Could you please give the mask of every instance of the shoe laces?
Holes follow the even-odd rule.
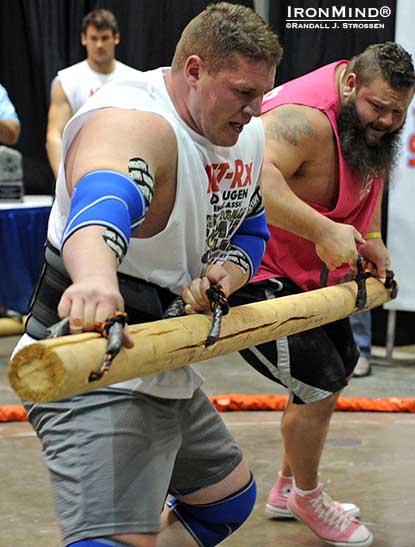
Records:
[[[318,496],[310,501],[311,504],[318,515],[318,516],[326,525],[338,527],[341,532],[343,532],[352,524],[353,520],[344,510],[340,504],[336,504],[326,492],[322,491]]]

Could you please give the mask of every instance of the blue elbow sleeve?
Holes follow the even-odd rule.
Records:
[[[245,255],[248,261],[250,269],[250,279],[255,274],[259,267],[266,248],[266,243],[269,239],[270,235],[267,225],[265,212],[263,209],[253,216],[247,217],[242,223],[233,237],[230,242],[233,249],[237,249]]]
[[[62,247],[74,232],[84,227],[94,225],[105,226],[117,234],[123,241],[126,249],[127,248],[131,234],[143,221],[148,205],[138,184],[131,178],[121,173],[113,171],[101,170],[87,174],[79,181],[73,193],[70,212],[62,238]]]

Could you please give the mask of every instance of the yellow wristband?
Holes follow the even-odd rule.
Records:
[[[379,238],[380,238],[381,240],[382,236],[381,232],[368,232],[364,237],[365,240]]]

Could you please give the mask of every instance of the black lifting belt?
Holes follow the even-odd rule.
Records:
[[[30,313],[26,323],[26,332],[36,340],[47,338],[51,334],[47,329],[60,321],[56,311],[62,294],[72,283],[59,252],[48,242],[45,251],[45,262],[37,285],[32,296],[30,304]],[[151,283],[118,272],[119,289],[123,297],[130,324],[143,323],[161,319],[163,312],[177,296],[167,289],[159,287]]]

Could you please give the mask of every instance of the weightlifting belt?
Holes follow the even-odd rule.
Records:
[[[59,302],[64,291],[70,286],[72,282],[58,250],[47,241],[45,249],[45,261],[37,284],[32,295],[29,307],[30,311],[26,324],[26,333],[36,340],[47,338],[48,334],[46,329],[60,320],[57,311]],[[119,289],[124,301],[130,324],[148,322],[161,319],[162,313],[177,296],[167,289],[159,287],[151,283],[118,272]]]

